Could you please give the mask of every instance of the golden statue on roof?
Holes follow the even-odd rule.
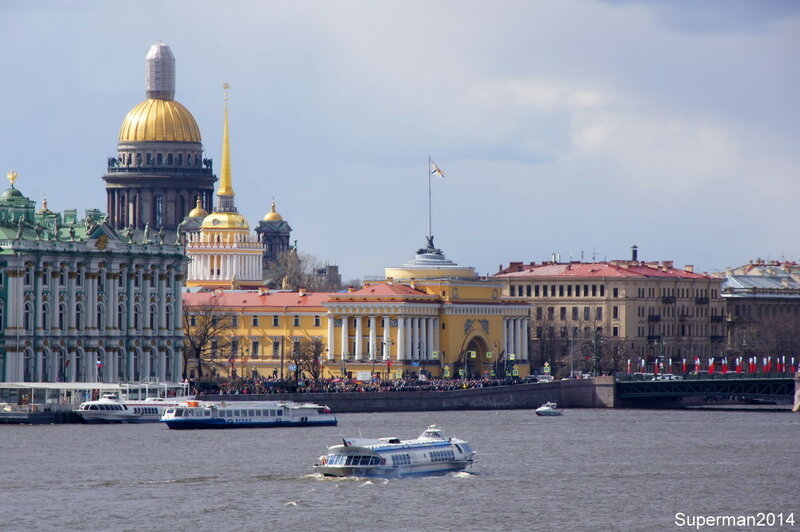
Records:
[[[13,170],[9,170],[7,174],[7,178],[11,184],[12,188],[17,177],[17,173]]]

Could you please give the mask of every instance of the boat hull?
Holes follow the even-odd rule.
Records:
[[[536,415],[539,416],[546,417],[561,416],[563,412],[557,411],[545,410],[539,411],[541,410],[536,410]]]
[[[415,476],[430,476],[443,475],[453,472],[465,470],[472,462],[454,462],[451,463],[426,464],[412,467],[358,466],[337,466],[321,465],[315,466],[315,471],[320,474],[327,477],[354,477],[377,478],[401,478]]]
[[[187,419],[161,420],[171,429],[226,429],[249,428],[303,427],[318,426],[336,426],[338,422],[335,418],[322,420],[308,420],[304,421],[298,420],[251,421],[229,420],[218,418],[213,418],[207,419],[203,418],[193,419]]]

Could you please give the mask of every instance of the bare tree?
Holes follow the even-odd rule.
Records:
[[[320,337],[307,337],[293,343],[292,349],[289,357],[295,367],[295,380],[296,382],[301,374],[307,374],[316,384],[322,373],[322,355],[326,346]]]
[[[218,367],[220,360],[226,360],[231,350],[234,330],[231,317],[225,314],[216,298],[209,294],[208,298],[202,305],[188,306],[184,301],[183,310],[183,321],[185,354],[183,372],[184,379],[188,376],[188,366],[191,361],[197,369],[198,378],[202,378],[204,368]]]
[[[320,260],[309,254],[298,254],[294,248],[279,254],[265,273],[265,280],[271,288],[290,290],[296,290],[300,288],[305,288],[312,291],[337,291],[341,289],[341,278],[334,271],[330,265],[323,264]]]

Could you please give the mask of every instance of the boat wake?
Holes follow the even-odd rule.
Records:
[[[475,473],[465,471],[462,471],[454,473],[451,476],[454,478],[471,478],[477,476]]]
[[[213,476],[208,477],[191,477],[178,479],[156,480],[144,481],[140,483],[147,485],[172,484],[183,484],[202,483],[211,482],[216,480],[220,477]]]

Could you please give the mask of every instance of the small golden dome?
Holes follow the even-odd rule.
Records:
[[[241,214],[234,212],[214,212],[205,217],[201,225],[201,229],[236,229],[240,230],[245,229],[249,229],[249,225],[246,220]]]
[[[263,218],[263,221],[282,221],[283,219],[281,215],[276,211],[276,204],[273,198],[271,207],[271,211],[266,214]]]
[[[203,209],[200,197],[197,197],[196,204],[195,208],[190,211],[188,215],[191,218],[204,217],[208,216],[208,212]]]
[[[134,107],[127,115],[122,124],[119,135],[119,142],[155,141],[202,142],[199,128],[191,113],[181,104],[175,100],[148,99]]]

